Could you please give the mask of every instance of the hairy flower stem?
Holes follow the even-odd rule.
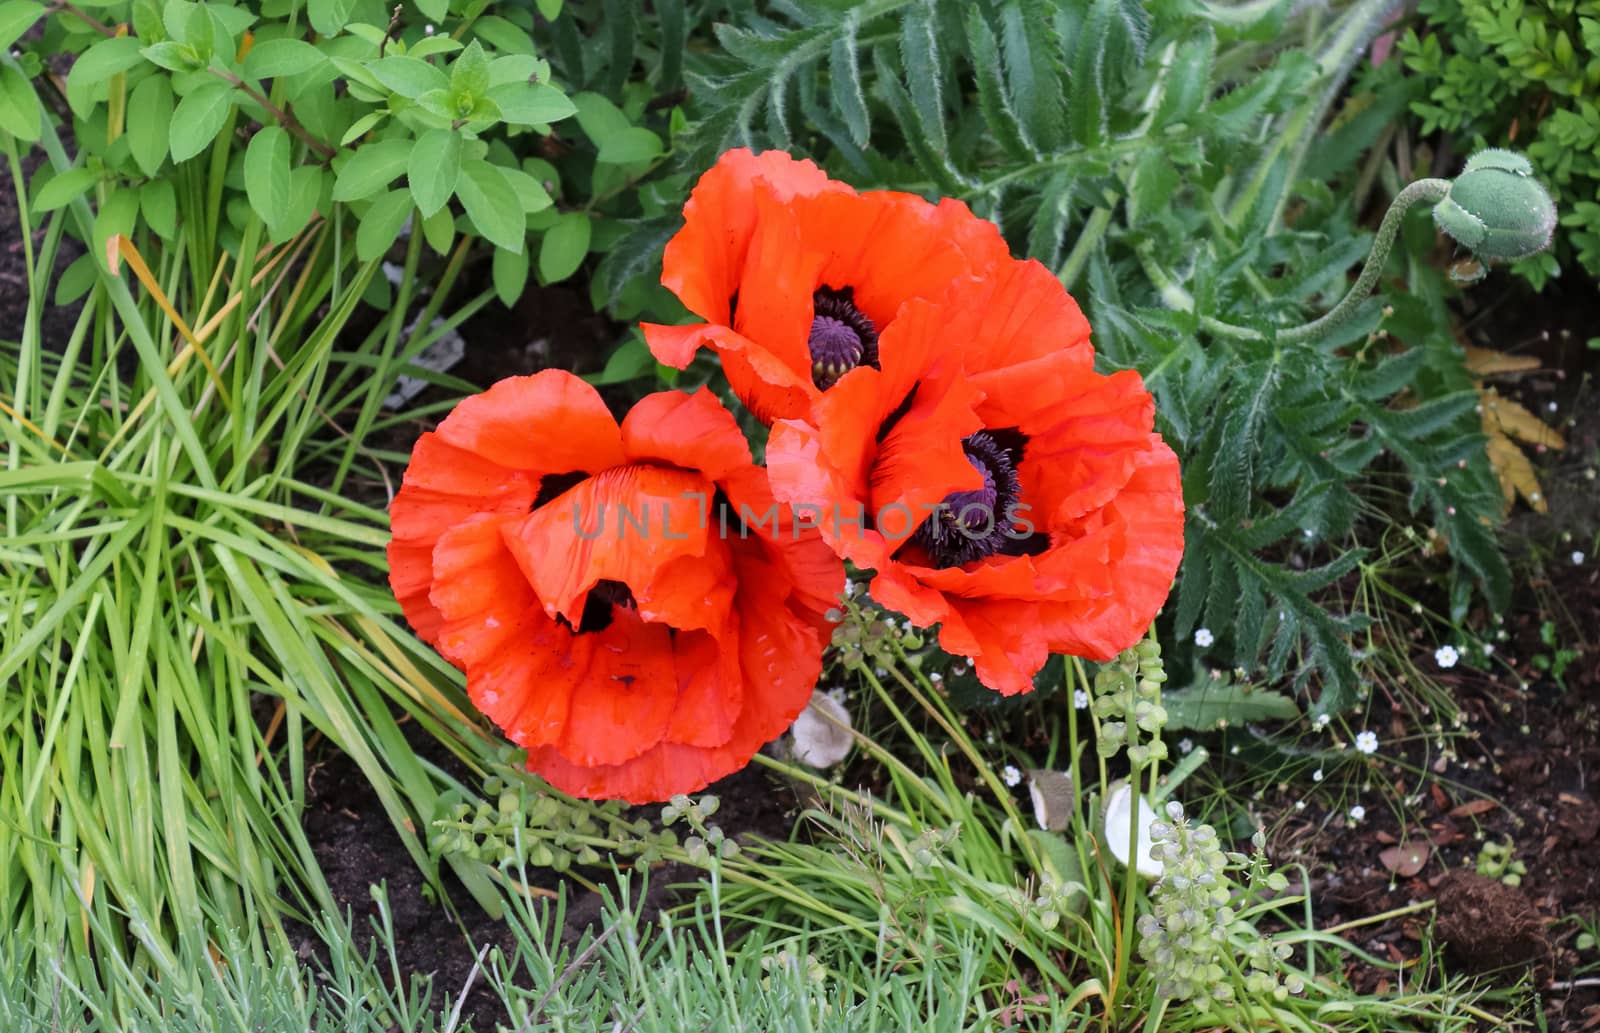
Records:
[[[1343,298],[1324,315],[1308,323],[1277,332],[1276,340],[1281,343],[1298,343],[1318,338],[1334,330],[1350,318],[1375,287],[1409,209],[1419,203],[1438,203],[1448,194],[1451,184],[1449,180],[1430,178],[1413,182],[1395,196],[1380,225],[1371,250],[1358,278]],[[1172,277],[1156,263],[1151,249],[1145,248],[1138,253],[1147,275],[1160,291],[1165,304],[1182,311],[1193,311],[1193,298],[1173,281]],[[1265,341],[1268,335],[1256,329],[1234,325],[1209,317],[1201,317],[1201,328],[1216,335],[1244,341]]]
[[[1380,225],[1371,251],[1356,282],[1336,306],[1317,320],[1280,333],[1279,340],[1286,343],[1295,343],[1320,337],[1345,322],[1374,289],[1408,210],[1417,203],[1436,203],[1444,198],[1452,185],[1448,180],[1431,178],[1416,181],[1404,188],[1393,200]]]

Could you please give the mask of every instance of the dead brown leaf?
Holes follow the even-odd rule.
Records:
[[[1380,853],[1379,859],[1386,869],[1404,878],[1410,878],[1416,876],[1426,864],[1431,853],[1431,848],[1426,841],[1416,840],[1389,847]]]

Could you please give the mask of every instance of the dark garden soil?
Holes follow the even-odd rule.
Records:
[[[1474,346],[1539,357],[1543,368],[1495,383],[1499,390],[1559,428],[1568,441],[1565,451],[1539,450],[1533,457],[1551,513],[1535,514],[1520,504],[1502,533],[1517,583],[1513,604],[1498,625],[1493,614],[1475,613],[1469,621],[1497,646],[1491,661],[1439,670],[1429,646],[1417,645],[1419,667],[1446,688],[1463,712],[1465,738],[1451,739],[1457,759],[1442,758],[1437,740],[1397,703],[1388,723],[1374,728],[1386,745],[1379,756],[1403,758],[1406,766],[1379,764],[1397,790],[1324,800],[1306,786],[1289,787],[1267,810],[1282,816],[1272,844],[1278,860],[1306,863],[1322,927],[1351,922],[1432,899],[1436,907],[1353,929],[1347,934],[1357,946],[1383,959],[1415,961],[1422,957],[1422,932],[1432,920],[1448,973],[1483,976],[1483,985],[1504,988],[1524,979],[1541,992],[1549,1030],[1600,1030],[1600,950],[1577,951],[1578,919],[1600,922],[1600,558],[1596,558],[1600,519],[1600,354],[1584,345],[1600,312],[1593,284],[1574,284],[1536,297],[1509,285],[1476,311],[1469,307],[1463,335]],[[1473,873],[1485,843],[1509,844],[1526,869],[1517,886]],[[1397,986],[1396,976],[1350,961],[1358,987]],[[1351,822],[1347,809],[1358,802],[1367,808],[1362,822]],[[1561,650],[1571,651],[1558,680],[1552,676]],[[1410,986],[1428,970],[1421,963],[1405,980]]]

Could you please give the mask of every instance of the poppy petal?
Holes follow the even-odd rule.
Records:
[[[673,391],[654,393],[637,402],[622,421],[621,430],[624,449],[630,459],[636,461],[658,460],[677,467],[700,471],[713,482],[752,463],[749,445],[735,418],[708,389],[703,388],[693,394]]]
[[[679,633],[673,642],[679,686],[679,693],[674,712],[664,736],[666,742],[705,748],[720,747],[728,742],[733,733],[743,701],[742,681],[737,655],[708,634],[699,631]]]
[[[602,579],[626,584],[637,594],[653,585],[658,571],[679,557],[706,557],[711,542],[706,514],[715,486],[694,472],[631,464],[607,470],[579,484],[508,529],[508,546],[550,616],[560,615],[577,627],[589,590]],[[725,598],[692,598],[665,592],[651,603],[651,618],[682,630],[719,627],[726,612]]]
[[[539,473],[596,472],[624,462],[619,427],[595,388],[566,371],[548,370],[531,375],[502,379],[483,393],[465,398],[439,426],[437,434],[448,443],[509,468]]]
[[[849,189],[829,179],[813,162],[795,159],[780,151],[767,151],[757,156],[747,149],[728,150],[698,181],[684,207],[684,226],[665,247],[662,282],[692,312],[713,323],[727,323],[730,299],[739,288],[746,252],[756,222],[758,197],[771,196],[781,203],[802,195]]]
[[[660,743],[669,726],[678,697],[678,684],[673,661],[672,630],[665,625],[644,621],[637,615],[619,606],[610,625],[600,631],[573,636],[575,647],[581,647],[587,661],[584,680],[572,692],[564,733],[556,748],[571,762],[586,766],[620,764],[640,755]]]
[[[466,671],[469,694],[475,705],[521,745],[552,744],[560,739],[572,693],[580,684],[585,665],[574,661],[574,636],[546,617],[535,594],[516,566],[504,542],[504,528],[510,518],[485,515],[467,521],[443,535],[433,553],[435,578],[431,598],[442,618],[438,646],[444,655]]]

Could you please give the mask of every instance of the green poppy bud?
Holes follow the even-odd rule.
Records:
[[[1535,255],[1549,247],[1556,222],[1556,210],[1550,195],[1533,176],[1533,167],[1526,157],[1513,151],[1490,149],[1475,153],[1467,162],[1461,174],[1451,183],[1447,196],[1434,207],[1434,217],[1438,225],[1482,260],[1511,260]]]

